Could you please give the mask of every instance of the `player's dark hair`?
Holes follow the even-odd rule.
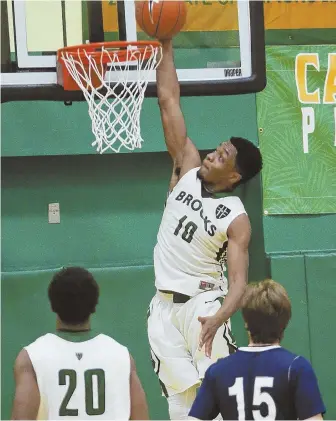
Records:
[[[286,291],[282,285],[270,279],[267,279],[263,281],[249,284],[246,289],[242,302],[242,314],[248,330],[254,343],[265,344],[271,344],[281,340],[285,329],[291,317],[291,304]]]
[[[236,187],[241,184],[245,183],[251,179],[261,171],[263,163],[262,162],[262,157],[259,148],[250,141],[244,138],[238,137],[231,137],[230,141],[237,150],[236,161],[236,167],[241,176],[241,180],[233,186]]]
[[[52,279],[48,289],[48,295],[51,305],[52,311],[56,313],[62,322],[72,325],[77,325],[86,322],[89,318],[91,314],[95,312],[95,309],[98,302],[99,292],[99,287],[92,274],[84,268],[78,267],[67,267],[57,272]]]

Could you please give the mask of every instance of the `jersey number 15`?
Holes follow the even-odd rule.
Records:
[[[252,410],[252,415],[254,420],[275,420],[276,416],[276,406],[274,401],[271,395],[267,392],[262,390],[262,388],[273,388],[274,377],[260,377],[255,378],[253,394],[253,398],[252,406],[260,406],[264,403],[267,407],[268,414],[264,416],[262,415],[260,410]],[[229,396],[236,396],[238,415],[238,420],[246,420],[245,409],[244,382],[243,377],[238,377],[233,385],[228,389],[229,393]]]

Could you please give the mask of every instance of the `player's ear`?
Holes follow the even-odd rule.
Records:
[[[230,178],[229,176],[230,182],[233,186],[234,185],[240,181],[242,177],[240,173],[235,170],[233,170],[230,174]]]
[[[248,338],[248,339],[249,344],[252,340],[250,332],[248,329],[248,327],[246,323],[245,324],[245,328],[247,332]]]

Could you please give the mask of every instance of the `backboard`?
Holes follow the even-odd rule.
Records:
[[[20,100],[44,100],[75,101],[84,99],[81,92],[66,92],[57,84],[56,69],[56,52],[60,47],[92,42],[119,40],[135,41],[149,38],[136,26],[134,0],[103,1],[57,0],[5,0],[1,2],[2,13],[1,21],[2,39],[1,68],[1,102]],[[261,91],[266,85],[263,7],[262,1],[237,0],[186,0],[188,11],[187,22],[182,32],[174,38],[175,59],[182,96],[238,94]],[[155,72],[152,72],[145,96],[156,96]],[[108,76],[113,83],[113,74]]]

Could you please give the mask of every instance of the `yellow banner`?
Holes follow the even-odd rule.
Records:
[[[264,3],[264,12],[265,28],[269,30],[284,29],[319,29],[336,28],[336,1],[328,2],[319,0],[314,2],[301,2],[294,2],[290,3],[281,1],[282,2],[274,1]]]
[[[311,29],[336,28],[336,1],[318,0],[313,1],[297,0],[293,0],[290,2],[283,0],[264,1],[265,28],[268,30],[287,29]],[[230,0],[186,0],[188,10],[187,21],[183,31],[217,31],[238,30],[238,13],[236,1]],[[103,10],[104,32],[114,32],[118,30],[117,23],[117,12],[116,1],[103,1]]]

